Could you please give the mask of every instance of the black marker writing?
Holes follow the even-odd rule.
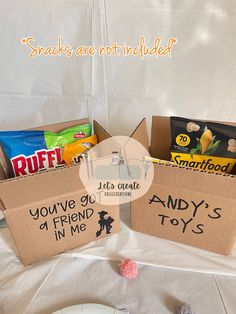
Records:
[[[213,219],[219,219],[221,216],[219,212],[220,210],[221,212],[222,208],[216,208],[212,211],[217,215],[215,216],[211,216],[213,215],[208,214],[208,218],[209,217]]]

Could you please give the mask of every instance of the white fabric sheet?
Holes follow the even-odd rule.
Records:
[[[130,314],[174,313],[179,302],[183,301],[191,304],[196,313],[206,314],[211,313],[218,314],[229,313],[235,313],[236,277],[182,271],[179,269],[186,269],[207,272],[211,270],[216,273],[236,274],[232,258],[218,256],[192,248],[167,241],[132,232],[126,227],[127,209],[122,214],[123,223],[121,233],[62,254],[29,266],[23,266],[16,256],[16,252],[8,228],[0,228],[0,314],[47,314],[64,307],[82,303],[100,303],[114,307],[129,309]],[[118,275],[118,261],[123,257],[130,257],[137,258],[139,270],[139,276],[133,281],[128,281]]]
[[[151,265],[167,268],[197,272],[236,276],[236,246],[231,256],[225,256],[199,249],[189,246],[133,231],[129,228],[129,207],[125,205],[121,212],[122,225],[120,233],[98,240],[77,248],[71,251],[60,254],[65,257],[92,258],[110,260],[119,260],[126,257],[131,258],[142,264]],[[4,248],[15,260],[15,255],[17,255],[17,251],[8,228],[0,228],[0,247]]]
[[[139,275],[135,281],[128,281],[118,275],[116,262],[101,261],[94,259],[75,258],[71,255],[66,257],[62,256],[46,262],[24,268],[15,261],[8,259],[9,265],[4,271],[1,267],[2,287],[0,298],[1,303],[0,308],[2,314],[48,314],[64,307],[82,303],[101,303],[109,306],[128,309],[133,314],[174,313],[179,302],[184,301],[191,304],[196,313],[206,314],[211,313],[217,314],[228,313],[234,313],[235,306],[233,301],[236,282],[233,278],[216,277],[204,274],[191,274],[184,272],[171,271],[143,265],[139,265]],[[224,294],[223,302],[219,293]]]

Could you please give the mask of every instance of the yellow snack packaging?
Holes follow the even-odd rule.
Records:
[[[219,123],[197,120],[190,120],[178,117],[171,117],[170,121],[171,123],[171,136],[172,140],[170,149],[171,155],[171,161],[181,166],[189,167],[211,172],[231,173],[236,165],[236,127]]]
[[[86,156],[87,152],[97,144],[97,137],[98,136],[95,135],[82,139],[70,144],[66,144],[62,152],[62,158],[65,162],[68,165],[72,165],[80,163],[80,162],[86,158]]]

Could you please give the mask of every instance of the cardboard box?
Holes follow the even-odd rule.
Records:
[[[88,195],[79,177],[79,165],[64,167],[36,174],[4,180],[4,173],[0,184],[0,207],[3,211],[10,230],[18,250],[20,259],[24,265],[30,264],[64,251],[71,249],[100,238],[119,231],[119,206],[104,206],[96,202],[96,197],[93,195]],[[87,123],[89,119],[84,119],[37,128],[57,132],[69,127],[80,124]],[[110,136],[103,127],[94,120],[94,131],[97,136],[99,143]],[[110,223],[107,227],[105,219],[110,217]]]
[[[235,241],[236,229],[236,176],[216,173],[208,173],[193,169],[180,167],[177,165],[168,165],[154,164],[154,179],[149,191],[142,197],[131,203],[131,225],[134,230],[170,240],[176,241],[207,250],[226,255],[230,254]],[[154,116],[152,120],[151,140],[150,151],[152,156],[161,159],[170,160],[170,154],[169,149],[171,141],[170,126],[170,119],[166,117]],[[145,118],[138,127],[135,133],[136,139],[147,147],[147,132]]]

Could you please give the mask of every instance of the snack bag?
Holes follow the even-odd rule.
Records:
[[[170,149],[171,155],[171,161],[172,161],[179,165],[203,170],[212,172],[231,173],[232,170],[236,162],[236,127],[218,123],[195,120],[190,120],[178,117],[170,117],[171,129],[171,136],[172,140]]]
[[[88,150],[89,150],[97,144],[97,139],[96,135],[94,135],[87,138],[79,140],[73,143],[65,145],[63,150],[62,159],[64,160],[67,165],[76,164],[80,163],[80,161],[86,158],[86,154]]]
[[[66,129],[59,133],[56,133],[38,130],[5,131],[0,131],[0,142],[8,159],[9,159],[15,176],[19,176],[39,172],[51,168],[62,166],[64,163],[61,157],[61,148],[66,144],[74,142],[81,138],[89,137],[91,134],[92,125],[90,123],[76,126]]]

